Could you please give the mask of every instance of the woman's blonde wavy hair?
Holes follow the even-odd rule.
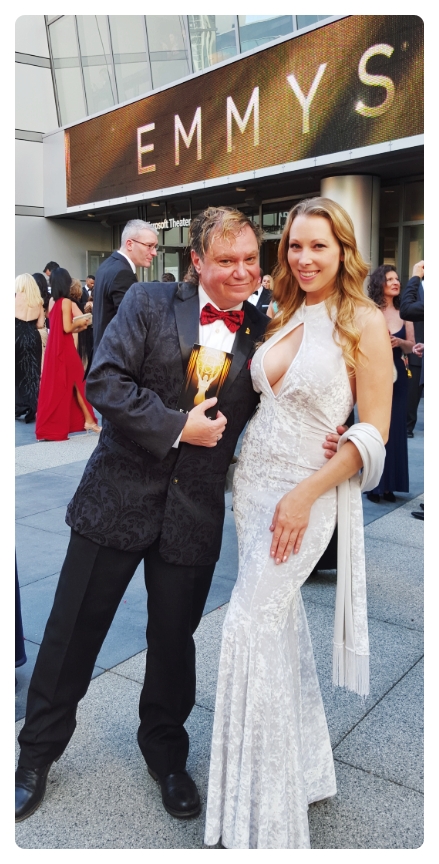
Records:
[[[350,375],[353,375],[358,361],[360,332],[355,323],[355,313],[359,305],[374,308],[374,304],[364,293],[363,284],[369,269],[358,250],[352,221],[347,213],[339,204],[328,198],[318,197],[299,202],[289,213],[278,249],[278,262],[273,273],[274,282],[273,299],[277,304],[278,312],[266,329],[264,341],[269,338],[287,323],[304,301],[306,295],[293,275],[288,261],[289,237],[292,223],[297,216],[319,216],[327,219],[338,242],[343,256],[336,279],[333,291],[326,301],[328,312],[335,306],[336,312],[334,327],[335,331],[334,336],[336,343],[340,345]]]
[[[30,273],[24,273],[16,277],[15,282],[15,294],[20,293],[24,293],[28,307],[43,305],[43,301],[41,295],[40,290],[36,281]]]

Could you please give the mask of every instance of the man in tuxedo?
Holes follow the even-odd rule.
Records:
[[[258,284],[256,289],[248,299],[250,303],[265,314],[266,314],[271,298],[272,292],[268,286],[264,284],[264,279],[268,278],[264,276],[263,269],[260,267]]]
[[[157,233],[151,224],[139,219],[135,219],[128,222],[123,230],[121,240],[121,248],[102,262],[97,271],[95,279],[93,294],[93,327],[94,349],[95,351],[106,327],[116,314],[119,306],[127,290],[133,283],[137,282],[136,267],[149,267],[153,259],[157,254]]]
[[[148,600],[146,680],[140,697],[138,742],[151,775],[160,782],[164,806],[175,817],[195,816],[201,809],[196,785],[185,771],[189,742],[184,725],[195,701],[195,653],[193,634],[202,616],[222,538],[225,477],[238,437],[259,401],[250,381],[249,362],[266,326],[266,318],[246,301],[258,283],[260,230],[243,215],[228,208],[210,208],[193,221],[191,232],[192,271],[199,283],[135,283],[134,273],[113,255],[114,265],[124,266],[131,288],[119,278],[116,292],[105,291],[111,280],[96,279],[93,308],[99,296],[117,301],[104,309],[112,317],[99,344],[87,381],[87,396],[104,417],[102,434],[66,514],[72,534],[30,687],[25,723],[19,737],[21,750],[16,780],[17,796],[16,819],[25,819],[42,803],[49,766],[60,757],[74,732],[77,704],[88,688],[95,661],[121,599],[139,563],[143,559]],[[204,416],[217,400],[207,400],[185,415],[176,408],[192,346],[197,343],[233,352],[233,362],[222,390],[216,420]],[[136,237],[124,238],[121,252],[134,249],[135,241],[154,244],[156,237],[143,227]]]
[[[413,437],[413,430],[417,417],[417,408],[424,388],[424,264],[424,260],[414,264],[412,277],[408,282],[401,301],[400,310],[401,318],[414,322],[416,343],[409,357],[410,366],[414,380],[411,392],[409,388],[409,406],[408,423],[414,420],[411,434],[408,426],[408,437]],[[420,504],[421,511],[412,511],[412,516],[419,520],[424,521],[424,505]],[[419,364],[415,366],[412,358],[416,358]]]
[[[402,319],[414,322],[416,344],[424,343],[424,261],[416,263],[413,268],[412,277],[407,284],[401,300],[400,313]],[[409,381],[407,423],[407,436],[413,439],[417,416],[418,405],[423,392],[423,357],[414,352],[409,355],[409,366],[413,377]]]

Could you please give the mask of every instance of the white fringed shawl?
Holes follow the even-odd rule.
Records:
[[[373,425],[366,423],[358,423],[349,428],[339,440],[338,449],[349,440],[358,448],[363,464],[363,470],[337,487],[338,530],[338,558],[333,650],[333,683],[364,696],[369,695],[369,652],[363,519],[361,492],[371,490],[377,486],[383,471],[386,452],[381,435]]]

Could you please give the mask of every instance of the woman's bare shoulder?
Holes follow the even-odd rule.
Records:
[[[356,308],[354,319],[356,325],[361,332],[374,328],[378,328],[387,331],[384,315],[378,307],[374,305],[359,304]]]

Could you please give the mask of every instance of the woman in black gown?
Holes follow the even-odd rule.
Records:
[[[390,429],[388,441],[386,445],[386,458],[383,474],[377,487],[366,494],[369,500],[379,503],[381,494],[385,501],[396,501],[394,491],[409,492],[408,454],[407,443],[407,414],[408,380],[403,355],[411,353],[415,340],[413,323],[402,320],[399,315],[400,299],[400,282],[395,269],[390,265],[381,265],[371,274],[368,290],[369,296],[382,311],[386,320],[392,347],[394,363],[397,373],[397,377],[394,383]]]
[[[17,277],[15,281],[15,415],[17,419],[25,414],[25,422],[30,423],[35,420],[41,372],[42,342],[38,329],[45,327],[45,318],[42,298],[37,283],[31,275],[26,273]]]

